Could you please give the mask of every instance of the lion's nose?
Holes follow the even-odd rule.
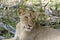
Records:
[[[29,27],[33,27],[29,24],[28,25]]]

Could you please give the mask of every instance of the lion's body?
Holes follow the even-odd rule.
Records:
[[[19,40],[60,40],[60,32],[55,29],[51,28],[43,27],[38,27],[38,25],[36,29],[35,27],[31,32],[25,31],[24,32],[24,28],[22,32],[19,33],[21,34],[17,34],[20,36],[18,37],[22,39]],[[19,30],[18,29],[18,31],[19,31]]]

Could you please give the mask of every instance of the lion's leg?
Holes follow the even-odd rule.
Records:
[[[19,40],[20,30],[20,21],[16,26],[16,32],[14,38],[15,40]]]

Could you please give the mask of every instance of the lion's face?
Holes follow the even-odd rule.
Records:
[[[20,23],[21,21],[24,25],[23,28],[27,31],[31,31],[33,28],[35,24],[34,23],[34,18],[35,18],[32,14],[31,12],[22,12],[22,10],[18,11],[21,13],[19,13]]]

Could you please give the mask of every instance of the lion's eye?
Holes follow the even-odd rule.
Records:
[[[24,27],[25,29],[25,26]]]
[[[26,15],[25,18],[28,18]]]
[[[19,16],[21,13],[22,12],[19,12]]]
[[[41,14],[37,15],[40,16],[40,15]]]

